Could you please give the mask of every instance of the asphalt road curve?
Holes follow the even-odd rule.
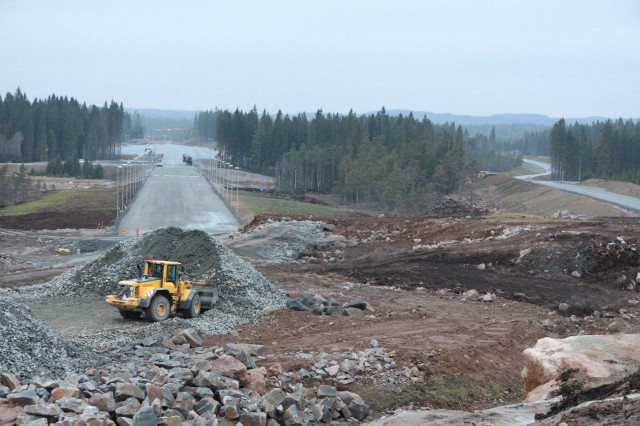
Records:
[[[518,179],[527,180],[533,183],[547,186],[584,196],[615,206],[625,209],[640,215],[640,199],[635,197],[618,194],[603,188],[581,185],[576,182],[542,181],[532,179],[535,177],[551,174],[551,167],[547,164],[531,160],[524,160],[524,162],[535,165],[544,169],[544,173],[537,174],[533,175],[519,176]]]
[[[196,168],[183,164],[180,159],[180,163],[172,162],[162,167],[155,168],[149,178],[138,193],[134,201],[120,221],[117,231],[120,236],[124,228],[124,236],[130,237],[163,227],[176,226],[184,229],[201,230],[211,234],[221,234],[231,232],[237,229],[239,224],[233,215],[207,182],[198,172]]]

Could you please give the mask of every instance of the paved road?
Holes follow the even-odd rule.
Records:
[[[549,181],[531,180],[535,177],[547,175],[551,174],[551,167],[547,164],[532,160],[524,160],[524,162],[543,168],[546,172],[539,174],[521,176],[517,177],[518,179],[527,180],[533,183],[550,187],[581,195],[622,208],[629,210],[640,215],[640,199],[635,197],[618,194],[602,188],[582,185],[580,185],[576,182],[567,182]]]
[[[174,149],[171,155],[165,155],[166,163],[164,167],[154,169],[152,174],[137,195],[136,199],[119,223],[118,232],[125,228],[125,236],[136,236],[136,228],[142,233],[164,227],[175,226],[187,229],[197,229],[213,234],[219,234],[231,232],[238,228],[239,224],[233,215],[207,182],[194,167],[186,166],[182,161],[183,149]]]

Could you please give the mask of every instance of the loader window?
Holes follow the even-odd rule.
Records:
[[[167,268],[167,281],[175,284],[177,281],[176,282],[177,265],[168,265]]]
[[[159,264],[150,263],[151,275],[153,277],[161,279],[163,278],[163,266],[165,265]]]

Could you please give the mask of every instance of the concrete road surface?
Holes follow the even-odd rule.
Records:
[[[518,179],[527,180],[533,183],[550,187],[585,196],[608,204],[626,209],[638,214],[640,214],[640,199],[635,197],[618,194],[602,188],[583,185],[580,185],[576,182],[543,181],[537,180],[531,180],[535,177],[547,175],[551,174],[551,169],[550,165],[536,161],[524,159],[524,162],[540,167],[544,169],[544,173],[532,175],[521,176],[517,177]]]
[[[187,229],[197,229],[213,234],[219,234],[231,232],[238,228],[239,223],[209,184],[198,172],[194,167],[185,165],[182,161],[182,146],[177,149],[173,149],[171,155],[165,155],[168,161],[164,167],[155,168],[152,174],[137,195],[134,202],[130,205],[129,209],[119,222],[118,233],[124,228],[126,236],[136,236],[136,228],[142,233],[164,227],[175,226]]]

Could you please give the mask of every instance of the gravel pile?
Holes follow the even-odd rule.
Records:
[[[317,221],[298,221],[284,218],[278,222],[270,219],[265,223],[244,234],[239,235],[229,245],[236,252],[243,256],[250,258],[254,263],[262,265],[297,262],[303,252],[313,251],[334,245],[327,237],[324,231],[334,231],[336,226]],[[254,245],[253,242],[260,242],[269,241],[269,244]]]
[[[213,283],[221,296],[215,307],[195,319],[172,318],[161,323],[151,323],[147,326],[125,327],[77,337],[83,342],[94,347],[103,347],[116,343],[124,343],[162,331],[171,333],[183,329],[192,327],[206,334],[223,334],[231,332],[237,324],[257,321],[263,317],[265,308],[280,309],[285,307],[286,297],[247,262],[232,252],[215,238],[201,231],[186,231],[172,226],[148,233],[141,237],[122,242],[91,263],[69,270],[48,283],[21,289],[6,296],[23,299],[46,297],[86,297],[91,299],[112,293],[119,281],[137,277],[136,264],[140,264],[151,256],[160,260],[173,260],[182,262],[185,268],[185,279]]]
[[[83,367],[94,361],[92,352],[76,343],[65,339],[58,333],[33,316],[28,308],[23,305],[7,300],[0,300],[0,373],[10,373],[20,377],[28,377],[38,371],[46,370],[59,374]]]

